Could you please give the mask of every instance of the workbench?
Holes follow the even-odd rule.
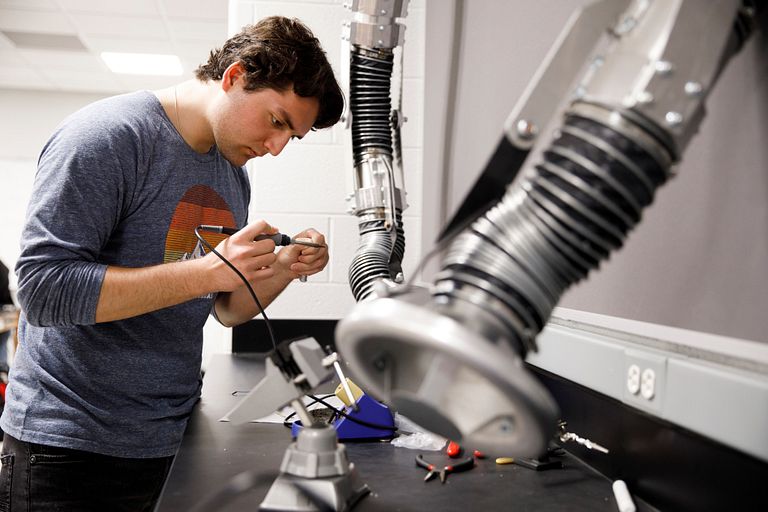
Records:
[[[363,511],[430,510],[524,510],[549,511],[617,511],[611,488],[611,481],[566,452],[563,458],[564,469],[535,471],[516,465],[496,465],[493,459],[478,460],[476,467],[469,471],[450,475],[444,485],[437,480],[424,483],[425,471],[415,465],[415,456],[422,452],[427,459],[441,460],[442,452],[410,450],[375,441],[346,443],[347,454],[358,470],[361,481],[367,483],[373,492],[361,501],[354,510]],[[284,451],[291,441],[291,430],[280,424],[250,423],[238,426],[219,420],[244,396],[233,392],[250,390],[264,375],[264,355],[214,355],[205,373],[201,399],[192,414],[156,511],[161,512],[188,511],[204,502],[229,484],[236,475],[249,471],[256,475],[251,489],[207,509],[225,512],[256,510],[277,475]],[[638,511],[655,510],[644,503],[636,501]]]

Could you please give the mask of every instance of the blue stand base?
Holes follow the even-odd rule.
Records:
[[[368,439],[388,439],[394,437],[395,433],[393,416],[388,407],[363,394],[356,402],[358,410],[354,410],[350,407],[345,407],[344,412],[349,417],[342,417],[333,422],[339,440]],[[303,427],[300,421],[294,421],[292,425],[292,434],[295,438]],[[374,425],[391,428],[377,428],[355,422],[355,419]]]

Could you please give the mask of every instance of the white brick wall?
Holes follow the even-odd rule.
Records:
[[[251,161],[248,166],[253,190],[250,211],[251,220],[263,218],[291,236],[307,227],[314,227],[325,234],[329,244],[331,260],[327,268],[304,283],[294,283],[267,309],[269,318],[339,319],[343,317],[354,304],[347,277],[348,266],[359,244],[357,218],[346,213],[345,195],[352,190],[352,174],[351,153],[348,146],[351,133],[340,124],[332,129],[308,134],[303,140],[291,142],[277,158],[265,157]],[[421,216],[424,71],[424,0],[412,0],[407,17],[403,58],[403,111],[408,120],[402,129],[405,185],[409,207],[404,213],[406,240],[405,275],[416,268],[421,252]],[[283,0],[279,1],[233,0],[230,4],[230,30],[237,31],[243,25],[270,15],[297,17],[309,26],[320,40],[340,81],[347,72],[340,67],[345,60],[341,38],[343,21],[350,19],[352,12],[342,7],[342,0]]]

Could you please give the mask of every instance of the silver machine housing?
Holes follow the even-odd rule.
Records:
[[[430,287],[369,285],[370,292],[336,328],[336,346],[363,388],[426,428],[489,454],[535,457],[544,453],[557,432],[558,405],[523,363],[527,352],[536,349],[536,339],[563,293],[620,248],[654,198],[656,190],[668,180],[704,116],[704,103],[726,62],[742,46],[755,12],[748,3],[736,0],[602,0],[575,13],[506,121],[502,143],[521,151],[542,148],[519,168],[509,167],[510,181],[503,198],[443,242],[441,266]],[[544,127],[555,125],[552,140],[541,140]]]

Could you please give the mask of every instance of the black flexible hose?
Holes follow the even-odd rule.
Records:
[[[377,151],[392,155],[392,138],[390,122],[391,106],[390,88],[393,65],[393,55],[391,51],[373,51],[354,46],[351,54],[350,71],[350,110],[352,114],[352,139],[355,164],[359,164],[368,151]]]
[[[393,66],[393,55],[391,50],[377,50],[353,46],[350,67],[350,108],[352,116],[352,140],[354,164],[359,167],[368,158],[386,159],[392,169],[393,151],[393,131],[398,132],[392,125],[390,89]],[[385,227],[385,222],[380,211],[373,213],[363,210],[359,211],[360,243],[349,269],[349,280],[352,293],[357,301],[363,300],[372,292],[375,281],[379,279],[395,279],[401,272],[401,264],[405,249],[405,238],[400,207],[395,210],[396,240],[393,245],[391,234]]]
[[[390,279],[400,271],[399,262],[401,262],[405,251],[405,240],[401,217],[398,213],[396,225],[398,235],[393,248],[390,233],[385,229],[383,220],[367,221],[360,222],[360,245],[349,267],[349,280],[353,295],[357,301],[362,300],[372,292],[375,281],[382,278]]]
[[[433,294],[442,311],[446,303],[458,300],[489,303],[488,311],[496,312],[499,320],[509,328],[513,344],[522,348],[523,356],[537,332],[541,331],[563,292],[584,277],[623,244],[628,232],[639,222],[643,209],[652,202],[656,189],[666,181],[669,173],[668,160],[657,157],[664,152],[664,145],[632,121],[631,116],[623,117],[626,133],[643,134],[642,144],[608,125],[598,108],[592,108],[593,117],[576,108],[568,114],[559,135],[543,153],[543,159],[519,186],[513,186],[499,202],[456,238],[447,251]]]

